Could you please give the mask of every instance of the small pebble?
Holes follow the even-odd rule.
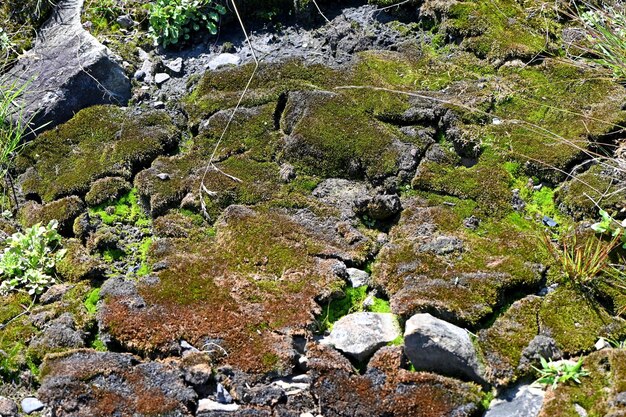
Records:
[[[31,414],[32,413],[40,410],[44,408],[45,406],[43,403],[36,398],[32,397],[26,397],[28,398],[24,398],[21,402],[21,407],[23,412],[27,414]]]
[[[155,73],[154,79],[155,83],[160,86],[161,85],[166,82],[171,78],[170,75],[169,75],[165,73],[157,73],[156,75]]]
[[[169,174],[165,173],[161,173],[157,174],[157,177],[162,180],[169,180],[171,178]]]
[[[165,103],[162,101],[156,101],[152,103],[152,107],[156,109],[161,109],[165,108]]]

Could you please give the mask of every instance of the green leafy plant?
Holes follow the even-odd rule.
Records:
[[[0,294],[5,294],[15,291],[25,291],[32,296],[40,294],[48,287],[56,283],[55,272],[55,265],[65,254],[66,250],[60,249],[61,237],[57,231],[58,221],[52,220],[46,227],[37,224],[27,229],[24,233],[18,232],[7,238],[6,243],[8,245],[0,256]]]
[[[626,249],[626,236],[623,232],[623,229],[626,228],[626,219],[620,222],[615,219],[611,216],[604,210],[600,210],[599,213],[601,217],[601,221],[593,224],[591,227],[591,229],[598,233],[609,234],[614,237],[621,236],[622,244],[622,248]]]
[[[541,364],[542,368],[540,369],[533,367],[539,374],[539,378],[534,382],[544,385],[550,386],[554,389],[559,384],[563,384],[572,381],[578,384],[582,383],[579,378],[590,375],[582,367],[583,358],[582,357],[574,364],[568,361],[563,361],[553,362],[552,360],[548,361],[544,358],[540,357]]]
[[[149,20],[150,26],[149,30],[156,42],[161,44],[165,47],[177,44],[181,41],[186,41],[190,39],[192,31],[198,31],[201,29],[206,29],[212,34],[217,34],[217,25],[221,15],[225,14],[226,10],[223,6],[215,3],[211,0],[156,0],[149,8]]]
[[[562,270],[566,278],[571,282],[578,285],[588,286],[603,272],[607,272],[611,270],[610,259],[611,252],[619,245],[620,236],[615,236],[609,241],[605,241],[594,236],[585,236],[581,241],[578,233],[573,233],[562,237],[560,246],[553,244],[548,236],[544,235],[545,246]]]

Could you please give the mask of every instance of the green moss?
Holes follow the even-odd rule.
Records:
[[[95,288],[87,294],[87,297],[85,298],[84,305],[87,311],[91,314],[95,314],[97,311],[97,303],[100,299],[100,288]]]
[[[367,286],[355,287],[357,288],[349,287],[344,288],[342,297],[331,300],[323,309],[322,315],[319,319],[320,326],[319,331],[331,330],[334,323],[344,316],[351,313],[365,310],[376,313],[391,313],[391,309],[388,301],[373,296],[373,301],[372,305],[366,306],[362,305],[368,296],[368,290]]]
[[[559,170],[565,170],[583,157],[582,150],[589,145],[588,135],[600,135],[608,131],[612,125],[620,123],[625,117],[620,105],[625,92],[596,70],[571,65],[548,59],[541,65],[521,68],[501,67],[497,74],[505,79],[511,88],[510,92],[500,97],[495,106],[493,117],[499,118],[504,123],[487,125],[483,131],[487,141],[508,154],[512,160],[525,164],[525,170],[528,175],[536,175],[547,181],[557,182],[565,177]]]
[[[137,189],[133,188],[127,193],[110,203],[104,203],[89,209],[90,216],[99,216],[105,224],[112,225],[119,222],[129,224],[135,224],[139,221],[144,220],[142,224],[146,224],[145,221],[147,219],[138,201],[138,194]]]
[[[306,65],[302,62],[294,60],[279,64],[261,64],[250,86],[251,89],[242,101],[242,107],[253,107],[277,101],[281,94],[288,91],[316,89],[327,85],[332,80],[339,80],[339,72],[320,65]],[[218,71],[207,71],[191,94],[184,101],[183,106],[189,116],[191,125],[197,125],[201,119],[205,118],[220,110],[234,107],[238,100],[252,73],[254,66],[250,64],[239,67]]]
[[[603,164],[598,164],[593,166],[585,172],[576,176],[569,181],[562,184],[558,189],[555,196],[558,203],[562,205],[569,214],[578,219],[587,218],[597,218],[598,210],[596,203],[606,211],[611,212],[617,212],[622,206],[623,202],[626,198],[626,192],[617,180],[613,179],[616,174],[611,167]]]
[[[573,355],[592,350],[598,337],[604,337],[610,339],[618,339],[626,334],[626,326],[622,322],[610,316],[599,303],[593,299],[580,294],[577,290],[564,287],[560,287],[547,296],[539,311],[540,327],[549,332],[566,355]]]
[[[542,302],[541,297],[529,296],[515,303],[502,314],[498,316],[490,327],[478,333],[478,344],[487,362],[491,367],[488,372],[491,382],[499,385],[506,385],[519,376],[520,369],[518,368],[523,350],[540,331],[537,319],[537,311],[540,307]]]
[[[24,193],[39,195],[45,202],[69,195],[82,195],[86,193],[95,179],[110,176],[116,176],[128,179],[137,167],[148,163],[157,156],[173,146],[177,137],[176,129],[166,114],[160,112],[146,113],[139,116],[130,116],[121,109],[113,106],[95,106],[80,111],[68,122],[54,129],[39,135],[23,152],[17,160],[18,169],[23,171],[32,166],[22,178],[21,182]]]
[[[430,161],[421,164],[415,177],[412,182],[412,186],[417,189],[446,194],[462,199],[470,199],[477,202],[477,212],[482,215],[487,214],[491,217],[501,217],[511,210],[510,202],[511,198],[511,192],[509,186],[511,179],[508,173],[499,162],[499,157],[490,150],[486,150],[479,158],[478,163],[469,168],[462,166],[456,166],[445,163],[438,163]]]
[[[617,403],[615,396],[624,390],[623,382],[626,378],[626,370],[623,365],[626,360],[626,350],[605,349],[593,353],[584,359],[583,367],[590,375],[582,379],[580,384],[560,384],[552,394],[551,399],[544,404],[542,411],[545,415],[557,417],[578,417],[580,413],[576,406],[583,408],[590,417],[598,417],[607,415],[619,415],[623,409]]]
[[[399,153],[392,145],[394,137],[392,131],[363,113],[355,103],[341,96],[312,96],[306,114],[295,126],[292,136],[294,140],[285,150],[286,157],[304,173],[326,177],[357,177],[361,175],[361,167],[367,177],[372,178],[388,175],[397,171]],[[302,103],[292,103],[291,106],[298,106]],[[290,111],[289,103],[286,112]]]
[[[530,8],[526,3],[522,4],[514,0],[497,0],[490,2],[477,0],[456,2],[450,6],[445,26],[447,30],[464,38],[461,45],[482,57],[499,58],[523,57],[530,58],[546,50],[551,50],[555,47],[549,43],[554,37],[559,26],[556,22],[556,16],[552,8],[541,7],[540,2],[530,2]]]
[[[125,257],[126,253],[122,250],[117,248],[107,248],[102,252],[102,256],[105,261],[109,263],[111,263],[119,260]]]

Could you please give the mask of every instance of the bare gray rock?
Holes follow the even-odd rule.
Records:
[[[450,323],[436,318],[426,313],[413,315],[406,323],[405,332],[405,353],[411,362],[417,370],[428,371],[450,376],[460,376],[485,385],[483,368],[478,359],[478,355],[467,331]]]
[[[237,66],[241,62],[241,58],[237,55],[229,53],[221,53],[211,60],[207,65],[207,69],[214,70],[227,65],[232,65]]]
[[[360,270],[356,268],[347,268],[346,271],[348,275],[348,278],[353,288],[359,287],[365,285],[369,285],[370,281],[370,275],[366,271]]]
[[[333,328],[329,336],[323,339],[322,343],[331,345],[360,362],[364,361],[373,354],[376,350],[400,336],[400,328],[393,314],[389,313],[382,313],[361,312],[357,313],[353,313],[343,317],[333,325]]]
[[[518,385],[506,391],[492,402],[484,417],[536,417],[541,409],[545,393],[542,389],[532,387],[528,385]]]
[[[12,400],[3,396],[0,396],[0,416],[5,417],[17,417],[18,413],[18,408],[15,402]]]
[[[46,129],[67,121],[76,113],[83,108],[98,104],[116,104],[125,105],[130,97],[130,82],[121,66],[116,62],[111,52],[83,28],[80,15],[85,0],[61,0],[57,4],[53,15],[43,26],[38,35],[34,48],[22,55],[15,66],[8,71],[1,84],[9,84],[31,80],[23,97],[24,117],[33,117],[32,123],[36,126],[42,126],[47,123]]]

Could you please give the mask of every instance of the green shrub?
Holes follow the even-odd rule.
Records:
[[[190,39],[191,32],[206,29],[212,34],[217,34],[217,24],[220,18],[226,11],[224,7],[213,2],[213,0],[157,0],[154,4],[150,5],[149,14],[150,31],[156,42],[161,44],[165,47],[176,44],[180,41],[186,41]]]
[[[58,224],[57,220],[53,220],[45,227],[37,224],[29,228],[23,233],[18,232],[7,238],[5,243],[8,245],[0,256],[0,294],[6,294],[13,291],[25,291],[32,296],[40,294],[48,287],[56,283],[55,272],[55,265],[65,254],[65,250],[60,248],[61,238],[56,229]]]

